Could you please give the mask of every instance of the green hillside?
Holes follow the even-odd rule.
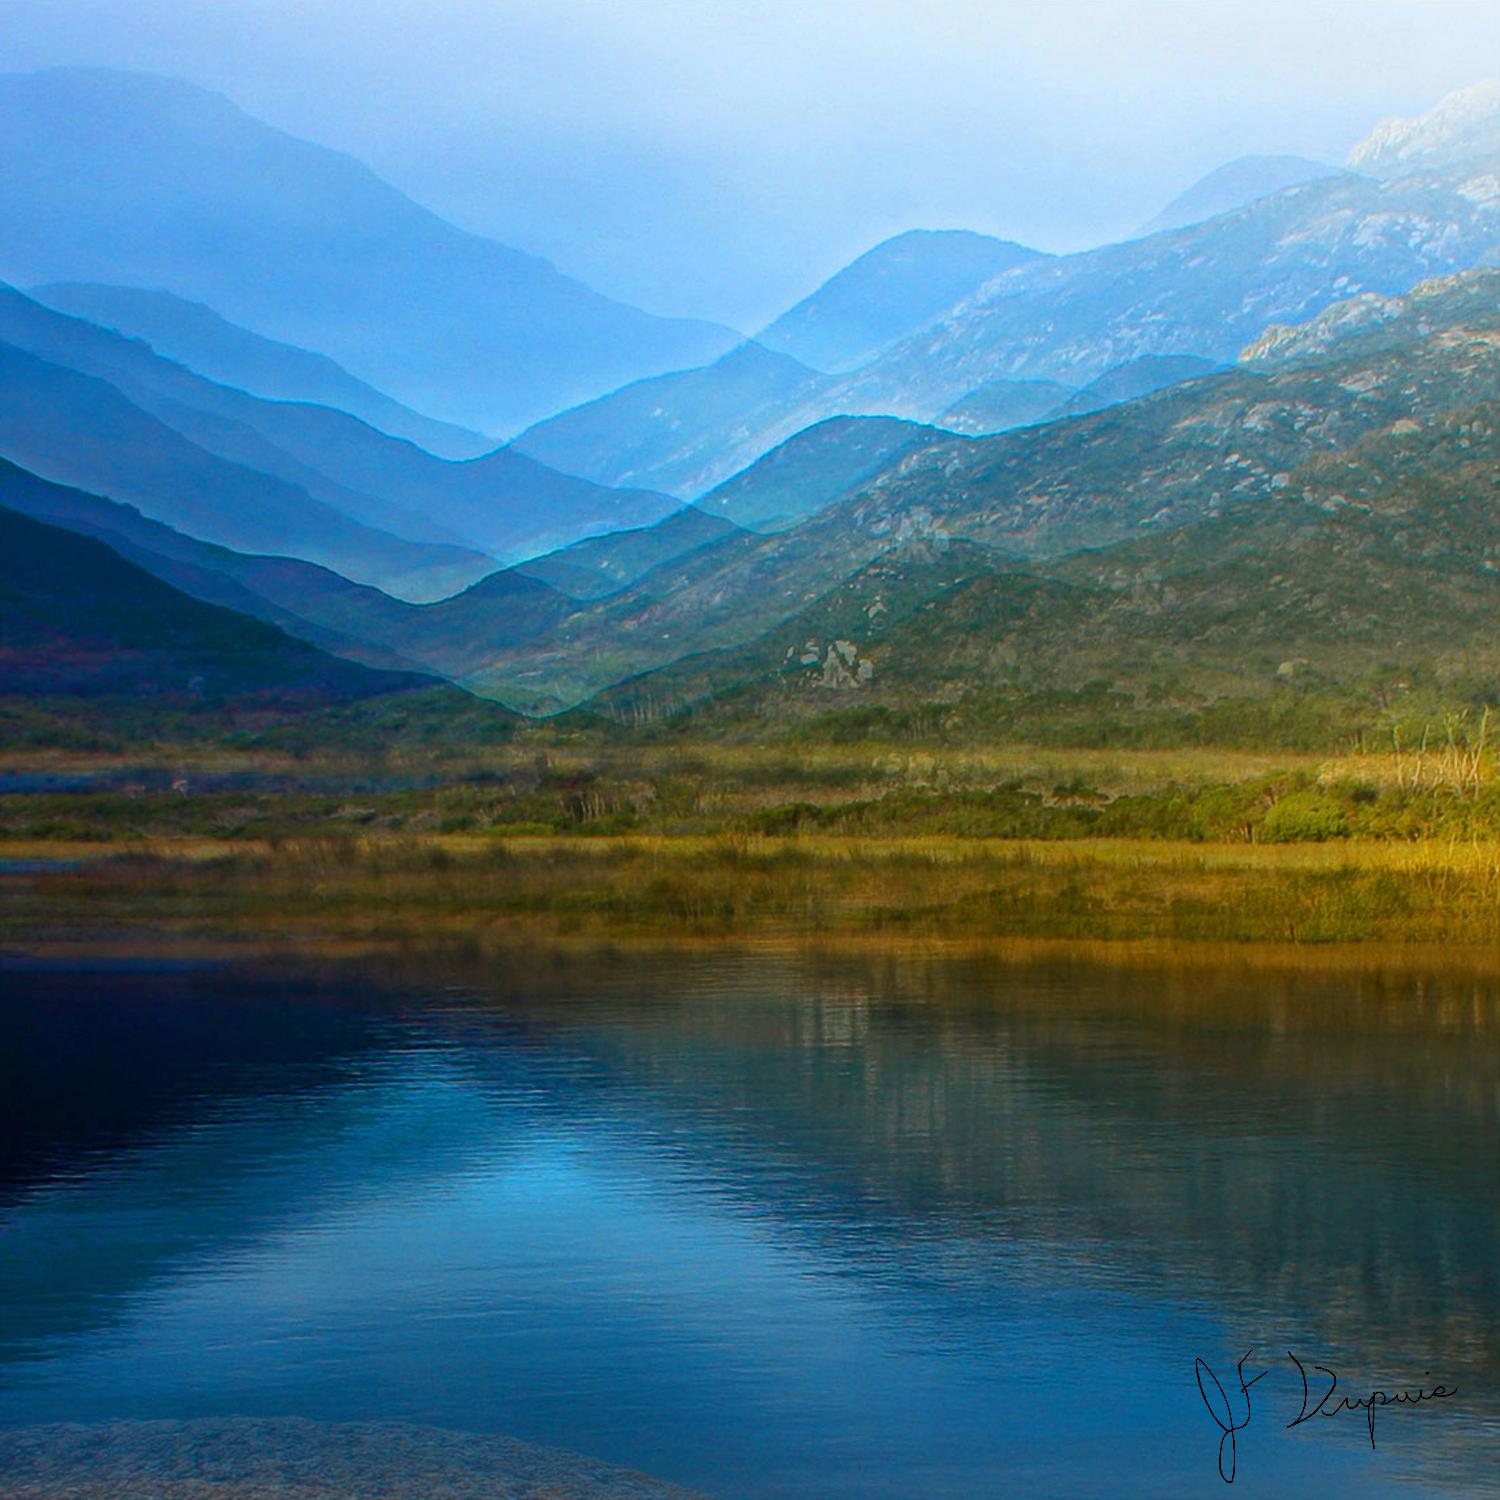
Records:
[[[674,666],[612,691],[601,705],[626,722],[676,712],[743,722],[922,723],[962,734],[1117,743],[1237,739],[1314,743],[1398,720],[1407,705],[1440,703],[1476,714],[1500,696],[1500,403],[1487,403],[1419,428],[1404,420],[1299,468],[1279,495],[1168,531],[1022,568],[952,566],[942,586],[894,608],[872,608],[887,577],[912,587],[920,572],[908,558],[882,560],[750,646]],[[968,548],[944,543],[961,560]]]
[[[1264,371],[1251,367],[1175,386],[1099,413],[981,439],[950,438],[897,454],[890,466],[790,530],[710,545],[640,578],[626,590],[576,611],[521,652],[499,650],[469,679],[475,687],[526,709],[567,707],[617,683],[703,652],[746,644],[807,609],[896,546],[963,541],[1034,559],[1033,567],[1081,549],[1152,537],[1247,506],[1294,497],[1305,466],[1352,450],[1367,435],[1442,421],[1452,413],[1500,396],[1500,272],[1476,272],[1463,279],[1442,311],[1434,301],[1414,324],[1408,340],[1345,352],[1330,344],[1317,361]]]
[[[804,429],[698,499],[698,508],[754,531],[767,532],[784,529],[812,515],[916,448],[941,440],[948,434],[923,424],[885,417],[834,417]]]
[[[418,674],[375,670],[334,657],[259,619],[190,597],[128,561],[104,543],[0,507],[0,729],[13,745],[38,734],[47,743],[140,737],[193,738],[294,727],[326,744],[338,744],[363,726],[391,737],[467,732],[482,739],[508,736],[513,716]]]

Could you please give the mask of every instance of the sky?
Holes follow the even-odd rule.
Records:
[[[1383,116],[1421,112],[1444,93],[1500,71],[1500,0],[737,0],[0,0],[0,69],[106,64],[172,74],[219,90],[271,124],[357,155],[412,196],[458,223],[542,256],[604,291],[657,312],[709,317],[752,332],[874,243],[910,227],[966,227],[1060,252],[1126,236],[1199,176],[1238,155],[1294,153],[1336,163]]]

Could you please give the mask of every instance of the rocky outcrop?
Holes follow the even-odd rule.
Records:
[[[806,680],[813,688],[837,691],[850,691],[865,686],[874,679],[875,663],[861,655],[857,643],[844,638],[822,643],[810,638],[799,651],[794,647],[787,652],[787,660],[807,672]]]
[[[1383,176],[1500,152],[1500,80],[1489,80],[1450,93],[1429,111],[1411,118],[1394,117],[1381,122],[1352,152],[1347,165],[1356,171]]]

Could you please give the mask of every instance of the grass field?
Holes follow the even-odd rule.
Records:
[[[94,856],[75,866],[6,875],[0,941],[22,944],[57,940],[84,929],[207,937],[273,933],[293,938],[395,942],[436,936],[540,940],[583,937],[602,940],[762,937],[832,941],[881,935],[973,940],[1020,937],[1098,941],[1456,944],[1500,944],[1500,843],[1237,845],[1120,840],[1036,841],[721,835],[713,837],[312,839],[269,846],[179,843],[122,848],[101,859],[97,846],[0,845],[0,860]]]
[[[1500,788],[1491,761],[1446,750],[1325,756],[1195,750],[1070,751],[1013,746],[916,749],[886,745],[610,746],[532,743],[295,757],[215,748],[142,750],[130,756],[32,750],[0,755],[0,942],[29,946],[87,932],[171,934],[204,939],[275,933],[306,940],[399,941],[436,935],[488,939],[869,941],[875,939],[1331,944],[1500,945]]]

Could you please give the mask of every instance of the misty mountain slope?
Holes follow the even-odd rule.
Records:
[[[194,701],[231,699],[309,706],[432,687],[431,680],[404,674],[380,673],[330,656],[260,620],[193,599],[122,558],[103,542],[47,525],[0,506],[0,692],[133,695]]]
[[[177,362],[162,357],[146,342],[53,310],[12,288],[0,286],[0,339],[56,365],[106,381],[138,407],[215,457],[282,479],[351,518],[411,541],[467,545],[453,530],[390,499],[353,490],[326,473],[333,465],[313,468],[274,443],[268,435],[285,424],[290,409],[286,403],[268,402],[207,380]],[[371,443],[390,442],[355,419],[329,408],[306,408],[325,433],[324,454],[337,454],[342,443],[366,435]]]
[[[561,471],[511,446],[463,462],[440,460],[409,443],[384,437],[353,419],[304,404],[273,404],[269,411],[256,411],[254,421],[286,452],[350,488],[423,513],[428,518],[505,561],[536,556],[598,533],[651,524],[677,510],[679,502],[655,490],[613,486]]]
[[[43,305],[150,344],[156,352],[217,383],[271,400],[313,403],[343,410],[388,435],[405,438],[445,458],[470,458],[491,450],[495,443],[480,434],[421,415],[351,375],[326,355],[269,339],[226,321],[209,307],[162,291],[75,281],[27,288],[27,294]]]
[[[871,666],[865,687],[884,679],[880,691],[891,703],[950,702],[965,694],[1049,696],[1085,692],[1098,681],[1124,696],[1175,694],[1186,705],[1239,694],[1264,694],[1288,680],[1316,671],[1330,686],[1393,662],[1411,663],[1482,640],[1491,653],[1498,644],[1494,623],[1500,588],[1488,573],[1434,568],[1391,542],[1379,525],[1355,516],[1336,523],[1306,512],[1281,514],[1277,530],[1227,562],[1127,589],[1039,587],[1012,575],[984,578],[898,624],[877,650],[872,640],[855,643]],[[1413,600],[1443,599],[1441,610],[1412,611]]]
[[[952,724],[1033,733],[1064,723],[1128,737],[1132,723],[1184,719],[1222,699],[1350,690],[1374,677],[1390,681],[1432,670],[1489,681],[1500,662],[1500,404],[1457,411],[1423,429],[1404,424],[1365,436],[1344,453],[1310,460],[1277,497],[1033,569],[982,567],[896,609],[881,608],[877,564],[751,643],[679,662],[609,690],[594,706],[625,723],[676,713],[763,725],[843,709],[932,712]]]
[[[1047,420],[1077,392],[1075,387],[1051,381],[1028,381],[996,380],[978,386],[940,413],[935,425],[963,435],[973,436],[988,435]]]
[[[157,578],[203,602],[221,605],[270,623],[333,654],[380,668],[415,670],[415,665],[377,643],[413,606],[318,565],[294,558],[244,553],[198,539],[144,515],[133,506],[46,480],[0,459],[0,505],[41,522],[94,537]],[[341,628],[352,624],[357,635]]]
[[[889,239],[858,258],[756,336],[759,343],[823,372],[847,371],[866,362],[887,344],[924,326],[999,273],[1044,257],[1040,251],[972,232],[914,230]]]
[[[1242,351],[1240,363],[1246,368],[1267,372],[1361,357],[1372,358],[1420,345],[1432,336],[1455,337],[1492,331],[1500,324],[1500,274],[1480,271],[1427,280],[1399,297],[1367,293],[1335,303],[1304,324],[1272,326]]]
[[[363,589],[395,604],[403,603],[365,585],[351,584],[340,575],[301,560],[232,553],[205,543],[209,553],[202,561],[189,561],[180,545],[167,544],[161,552],[128,538],[128,528],[117,531],[69,517],[65,528],[95,537],[146,572],[195,599],[262,620],[331,655],[377,669],[442,676],[441,668],[409,658],[380,642],[387,632],[379,626],[383,610],[348,609],[347,596]],[[341,626],[348,622],[361,631],[357,636]],[[340,625],[318,623],[329,616],[338,620]]]
[[[993,381],[969,393],[942,414],[939,425],[964,435],[985,436],[1029,425],[1099,411],[1188,380],[1197,379],[1232,368],[1228,364],[1189,354],[1143,355],[1107,370],[1080,388],[1044,381]]]
[[[1166,533],[1136,537],[1105,548],[1075,552],[1045,565],[1058,578],[1115,589],[1197,573],[1288,541],[1301,531],[1334,523],[1369,524],[1393,548],[1438,570],[1497,572],[1495,553],[1500,541],[1500,512],[1493,507],[1500,488],[1500,403],[1491,401],[1446,412],[1422,424],[1405,419],[1364,434],[1346,448],[1308,460],[1273,499],[1200,519]],[[1424,601],[1411,600],[1412,614],[1425,612]]]
[[[1251,155],[1234,159],[1204,176],[1178,196],[1138,232],[1144,236],[1192,225],[1234,210],[1283,189],[1336,174],[1341,169],[1303,157],[1286,155]]]
[[[511,447],[558,470],[608,485],[644,487],[691,499],[765,452],[767,431],[785,436],[804,423],[789,426],[787,419],[830,383],[827,376],[752,342],[740,345],[711,365],[645,380],[533,426],[517,438]]]
[[[714,325],[658,318],[603,296],[538,259],[455,227],[411,201],[353,158],[276,131],[217,95],[182,82],[101,68],[0,75],[0,190],[8,209],[0,225],[0,276],[15,283],[99,282],[167,290],[265,336],[328,354],[358,378],[419,411],[483,432],[503,434],[643,376],[713,360],[736,340]]]
[[[0,287],[0,337],[52,362],[107,380],[137,405],[202,448],[234,463],[272,474],[359,521],[411,541],[442,543],[481,550],[502,559],[526,556],[602,530],[649,523],[674,508],[664,495],[610,490],[554,471],[506,449],[465,462],[443,460],[406,441],[389,437],[341,410],[307,403],[267,401],[205,379],[137,340],[55,311],[10,288]]]
[[[576,542],[565,548],[517,565],[514,572],[543,580],[581,601],[601,598],[622,589],[654,569],[687,554],[741,535],[744,528],[689,504],[650,526],[619,531]]]
[[[997,272],[1045,258],[1022,247],[965,232],[920,232],[900,236],[868,253],[768,329],[776,345],[748,342],[710,366],[640,383],[528,429],[513,446],[561,470],[613,485],[642,485],[699,500],[803,430],[840,415],[879,415],[888,409],[879,397],[845,404],[831,393],[844,388],[822,368],[848,366],[857,345],[860,358],[884,344],[942,312]],[[790,506],[780,502],[765,517],[792,517],[817,507],[811,501]],[[816,344],[824,367],[796,360],[795,348]],[[835,360],[829,352],[839,339],[844,352]]]
[[[42,477],[135,504],[145,513],[208,540],[247,551],[295,553],[353,577],[416,596],[445,594],[492,569],[491,560],[460,548],[412,543],[359,523],[283,480],[233,464],[201,449],[127,400],[112,384],[42,360],[11,345],[0,343],[0,453]]]
[[[947,434],[925,425],[893,418],[844,417],[829,419],[801,431],[699,499],[697,508],[754,531],[766,532],[784,529],[821,509],[920,444],[942,440]]]
[[[1350,152],[1348,163],[1352,170],[1384,176],[1400,175],[1416,169],[1446,166],[1480,157],[1500,154],[1500,80],[1491,79],[1450,93],[1430,110],[1411,118],[1393,117],[1382,122]]]
[[[1035,559],[1171,531],[1193,521],[1272,500],[1286,492],[1303,466],[1347,450],[1370,432],[1435,421],[1482,400],[1500,400],[1500,272],[1478,272],[1465,279],[1471,295],[1450,297],[1451,322],[1422,321],[1413,340],[1393,347],[1264,374],[1248,369],[1176,386],[1098,413],[982,439],[954,438],[917,449],[812,518],[785,532],[704,549],[608,600],[582,609],[520,654],[501,652],[470,683],[511,703],[556,708],[678,658],[744,643],[804,609],[894,546],[959,539]]]
[[[830,545],[786,545],[795,532],[764,536],[740,530],[651,569],[622,590],[580,606],[555,626],[518,649],[496,648],[464,678],[465,687],[527,713],[554,713],[590,697],[607,686],[687,654],[746,639],[813,600],[851,569],[850,552],[840,537]]]
[[[112,372],[103,376],[135,405],[204,450],[231,463],[281,479],[363,525],[372,526],[409,542],[440,544],[488,555],[498,567],[498,558],[437,516],[350,488],[330,477],[325,467],[313,468],[268,439],[258,425],[206,409],[221,404],[179,400],[164,394],[158,381],[143,382],[129,375]]]
[[[99,539],[149,573],[197,599],[250,614],[334,654],[372,666],[429,672],[457,679],[496,648],[520,644],[566,617],[577,604],[542,581],[516,572],[496,572],[463,592],[429,605],[411,604],[306,561],[285,556],[245,553],[203,541],[147,517],[132,507],[48,481],[0,460],[0,505],[38,520]]]
[[[1228,372],[1232,365],[1189,355],[1144,355],[1110,369],[1062,401],[1052,414],[1053,419],[1092,413],[1185,382]]]
[[[577,610],[578,602],[547,583],[513,568],[489,576],[451,598],[413,607],[398,629],[389,632],[384,641],[404,656],[427,665],[460,684],[482,669],[497,651],[525,652],[532,642],[554,630]]]
[[[253,558],[236,562],[231,571],[255,593],[333,640],[344,642],[339,651],[365,661],[373,651],[459,683],[500,650],[523,650],[528,642],[556,627],[578,608],[577,601],[545,582],[514,569],[497,571],[453,596],[415,605],[333,578],[321,580],[315,595],[309,599],[306,566],[275,558]],[[313,634],[296,627],[289,627],[312,640]]]
[[[193,406],[140,394],[141,403],[193,440],[224,456],[280,475],[366,521],[413,540],[445,540],[482,550],[503,563],[540,555],[584,537],[653,523],[678,508],[672,497],[651,491],[611,487],[559,472],[509,447],[461,462],[442,460],[403,440],[391,438],[340,412],[303,403],[261,403],[251,408],[234,393],[191,391]],[[201,408],[240,414],[231,419]],[[137,395],[137,386],[125,381],[127,392]]]
[[[1406,668],[1438,658],[1500,661],[1500,491],[1496,482],[1496,407],[1457,412],[1426,431],[1373,433],[1345,454],[1312,460],[1277,499],[1200,521],[1173,533],[1077,556],[1054,571],[1062,580],[1096,591],[1085,622],[1036,620],[1023,639],[986,639],[982,594],[960,607],[943,600],[919,624],[926,638],[898,645],[906,664],[893,668],[915,687],[918,664],[942,661],[986,671],[1007,662],[1009,679],[1035,688],[1082,687],[1101,670],[1139,686],[1185,676],[1196,692],[1265,691],[1286,679],[1339,684],[1394,663]]]
[[[1476,162],[1441,173],[1379,181],[1346,174],[1290,188],[1199,225],[1005,272],[939,322],[891,349],[822,397],[846,411],[884,409],[922,419],[990,379],[1050,379],[1078,386],[1140,355],[1193,355],[1227,362],[1272,323],[1305,321],[1331,303],[1362,291],[1399,294],[1423,279],[1494,262],[1500,255],[1500,180],[1493,163]]]
[[[1261,372],[1254,366],[1173,387],[1092,415],[1000,435],[921,450],[828,513],[829,520],[891,525],[917,511],[930,517],[931,525],[1035,555],[1112,542],[1144,526],[1165,530],[1202,514],[1279,493],[1291,471],[1312,458],[1348,446],[1365,433],[1403,420],[1420,422],[1500,394],[1500,272],[1480,271],[1454,282],[1448,296],[1421,300],[1430,313],[1408,324],[1409,337],[1376,348],[1328,346],[1324,361]]]
[[[732,439],[738,468],[800,430],[833,415],[886,415],[943,425],[950,411],[961,408],[969,393],[1005,382],[1049,381],[1077,388],[1142,357],[1193,357],[1227,363],[1272,324],[1304,321],[1332,303],[1358,293],[1399,294],[1427,278],[1500,262],[1500,163],[1500,158],[1465,162],[1433,172],[1383,180],[1346,173],[1290,187],[1203,223],[1075,255],[1037,259],[1000,273],[921,330],[888,346],[860,370],[810,385],[800,407],[778,406],[759,417],[744,413]]]
[[[551,713],[571,706],[616,683],[685,656],[746,641],[814,602],[880,555],[941,539],[925,511],[852,520],[839,504],[790,529],[767,534],[740,531],[662,564],[614,595],[581,606],[551,630],[516,650],[501,648],[464,680],[467,687],[530,713]],[[992,557],[1013,561],[1013,552],[986,546]]]
[[[567,618],[554,629],[527,642],[523,650],[498,649],[461,681],[470,689],[525,712],[549,714],[575,706],[620,683],[654,672],[666,664],[741,645],[811,606],[881,556],[897,574],[911,568],[897,593],[905,600],[928,585],[944,587],[951,565],[940,560],[930,568],[914,568],[951,544],[898,536],[863,541],[853,553],[841,550],[836,564],[827,550],[812,546],[792,552],[778,545],[787,534],[704,551],[679,568],[670,564],[647,575],[633,588]],[[1014,566],[1014,554],[976,544],[957,542],[951,563],[965,571]]]

